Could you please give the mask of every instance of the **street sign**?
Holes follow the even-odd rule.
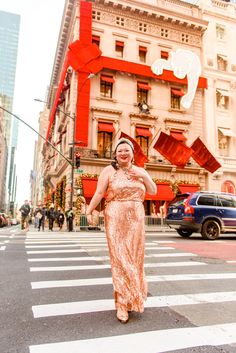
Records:
[[[75,173],[83,174],[81,173],[85,172],[81,169],[75,169]]]

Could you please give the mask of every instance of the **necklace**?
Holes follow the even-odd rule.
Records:
[[[128,167],[123,167],[119,165],[119,169],[121,169],[128,178],[129,176],[129,170],[133,169],[132,168],[132,165]]]

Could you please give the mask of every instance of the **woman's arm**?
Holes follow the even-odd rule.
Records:
[[[144,170],[145,174],[143,177],[143,181],[146,188],[147,193],[152,194],[150,195],[155,195],[157,192],[157,187],[155,183],[153,181],[148,173]]]
[[[107,166],[109,167],[104,168],[100,175],[98,179],[97,187],[94,195],[93,196],[89,205],[87,208],[86,213],[87,215],[91,215],[92,211],[95,209],[102,199],[107,189],[109,180],[110,171],[112,167],[111,166]]]

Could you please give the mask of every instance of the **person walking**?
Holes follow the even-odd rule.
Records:
[[[64,222],[65,217],[61,209],[59,208],[58,207],[57,220],[60,231],[62,229]]]
[[[47,213],[47,216],[49,224],[49,230],[53,231],[53,227],[56,214],[54,206],[54,204],[51,204],[51,205]]]
[[[96,191],[86,211],[88,223],[94,226],[92,213],[106,193],[106,207],[104,211],[105,221],[105,228],[109,251],[111,266],[114,294],[115,305],[117,312],[117,319],[122,323],[127,323],[129,319],[129,311],[144,312],[144,301],[147,295],[147,285],[145,280],[144,269],[145,235],[144,221],[145,215],[143,203],[146,192],[153,195],[157,192],[156,185],[144,168],[138,167],[132,164],[134,159],[134,147],[131,141],[122,137],[117,143],[115,149],[115,161],[110,165],[104,168],[99,177]]]
[[[66,213],[67,229],[69,232],[73,231],[73,222],[74,216],[72,208],[71,208],[67,210]]]
[[[47,210],[46,205],[42,205],[44,206],[40,209],[41,217],[39,219],[38,230],[39,232],[41,227],[42,227],[42,231],[44,231],[45,221],[47,213]]]
[[[19,211],[21,212],[21,229],[23,230],[25,230],[23,229],[28,230],[29,227],[28,222],[29,215],[31,210],[30,207],[28,200],[25,200],[24,204],[20,207]]]

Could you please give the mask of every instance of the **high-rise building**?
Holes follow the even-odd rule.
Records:
[[[0,94],[3,107],[10,111],[12,111],[13,100],[14,96],[15,78],[17,58],[20,21],[20,16],[16,14],[0,11]],[[12,201],[12,192],[15,188],[15,181],[16,177],[14,174],[15,167],[14,166],[15,162],[14,161],[15,151],[17,146],[18,124],[16,123],[12,124],[12,119],[10,115],[4,112],[3,117],[3,133],[6,140],[6,144],[8,153],[8,162],[6,158],[5,164],[1,163],[5,171],[3,175],[8,175],[8,184],[4,180],[4,184],[8,185],[8,202]],[[6,173],[7,167],[8,165],[8,173]]]

